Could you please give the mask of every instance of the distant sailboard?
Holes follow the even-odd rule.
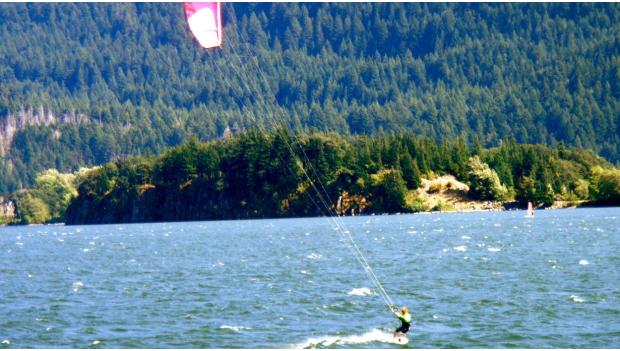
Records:
[[[535,216],[535,212],[534,209],[533,204],[532,202],[528,202],[528,206],[527,213],[525,216],[527,218],[531,218]]]

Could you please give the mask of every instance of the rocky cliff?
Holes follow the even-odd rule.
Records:
[[[39,109],[23,108],[16,112],[10,112],[5,116],[0,118],[0,156],[6,155],[9,151],[15,134],[29,126],[53,126],[61,124],[67,124],[78,125],[82,123],[90,122],[90,118],[84,114],[79,113],[72,111],[60,114],[56,114],[40,105]],[[54,134],[57,139],[60,135],[58,130],[55,130]]]

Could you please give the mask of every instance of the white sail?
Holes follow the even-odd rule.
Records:
[[[527,213],[526,217],[534,217],[535,213],[534,211],[534,207],[532,202],[528,202],[528,206]]]

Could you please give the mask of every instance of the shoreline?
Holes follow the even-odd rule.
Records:
[[[276,220],[299,219],[318,218],[331,217],[326,215],[322,216],[308,216],[272,217],[240,218],[203,219],[183,220],[152,221],[136,222],[114,222],[92,223],[62,223],[34,224],[34,226],[47,225],[81,226],[98,225],[144,224],[161,223],[205,222],[236,221]],[[386,215],[390,216],[409,215],[429,215],[443,213],[464,213],[483,212],[526,211],[526,208],[516,208],[488,209],[472,209],[450,210],[443,210],[408,212],[384,213],[378,214],[374,213],[354,215],[342,215],[337,217],[365,217],[382,216]],[[577,206],[555,207],[551,206],[542,208],[539,210],[554,210],[582,208],[591,208],[620,207],[616,205],[598,205],[583,205]],[[4,226],[28,226],[25,224],[10,224]]]

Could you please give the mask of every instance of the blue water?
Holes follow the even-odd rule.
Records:
[[[0,227],[0,348],[285,348],[290,347],[403,348],[388,341],[391,330],[397,325],[376,290],[329,221],[324,218],[302,219],[79,226]],[[410,307],[414,319],[408,347],[420,348],[620,348],[620,208],[538,211],[535,218],[524,218],[524,212],[447,213],[343,218],[347,226],[395,303]]]

